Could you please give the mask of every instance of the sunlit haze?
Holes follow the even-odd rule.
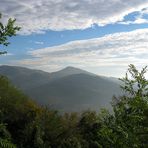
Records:
[[[11,44],[7,47],[3,47],[3,49],[7,50],[8,54],[0,57],[0,65],[13,65],[26,67],[34,69],[38,69],[50,72],[56,71],[64,68],[68,66],[71,66],[83,69],[96,74],[101,75],[117,77],[122,77],[125,73],[129,64],[133,64],[138,68],[142,68],[148,64],[148,0],[109,0],[105,1],[99,0],[24,0],[0,0],[0,10],[3,16],[3,20],[4,24],[9,18],[16,18],[16,22],[18,26],[21,26],[21,30],[16,37],[10,39]]]

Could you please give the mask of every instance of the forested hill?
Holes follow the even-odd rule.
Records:
[[[96,75],[80,69],[72,67],[68,67],[59,71],[51,73],[44,72],[39,70],[34,70],[22,67],[10,66],[0,66],[0,74],[7,76],[12,82],[15,86],[22,90],[28,95],[41,104],[43,104],[52,107],[61,111],[80,111],[88,109],[98,110],[102,107],[105,107],[110,108],[110,103],[113,95],[117,95],[120,94],[119,81],[118,79],[114,78],[105,77]]]
[[[88,111],[76,113],[68,113],[62,114],[49,108],[39,105],[33,101],[16,88],[10,83],[6,77],[0,75],[0,148],[108,148],[112,147],[125,148],[147,148],[148,144],[147,140],[148,118],[147,114],[148,112],[148,105],[147,101],[148,99],[147,81],[144,76],[146,69],[144,69],[139,73],[132,64],[130,67],[130,71],[133,78],[131,80],[127,77],[123,79],[124,83],[122,85],[123,90],[127,94],[119,97],[114,97],[112,106],[113,108],[112,112],[107,111],[109,110],[104,109],[99,112],[92,111]],[[88,75],[84,74],[77,74],[68,76],[53,82],[59,85],[61,83],[59,80],[67,82],[68,77],[70,82],[76,81],[77,77],[83,76],[82,83],[86,82],[85,79],[89,80],[88,79]],[[134,88],[138,81],[138,86],[136,90]],[[91,78],[96,80],[94,76]],[[90,80],[89,82],[91,86],[92,85]],[[99,81],[95,82],[99,84]],[[82,103],[80,99],[80,104]]]

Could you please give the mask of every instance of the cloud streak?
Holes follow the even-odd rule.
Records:
[[[4,23],[8,17],[13,17],[17,19],[18,25],[22,26],[22,32],[20,32],[24,34],[39,33],[44,33],[45,30],[66,30],[81,29],[85,29],[92,26],[93,24],[97,24],[101,26],[108,24],[117,23],[123,21],[125,16],[135,11],[139,11],[143,10],[148,7],[148,1],[146,0],[131,0],[133,1],[125,0],[106,0],[108,1],[102,0],[74,0],[76,1],[70,0],[36,0],[32,1],[28,0],[1,0],[0,3],[0,9],[1,11],[4,15],[4,21],[3,19]],[[134,23],[143,23],[146,21],[140,20],[136,20],[138,21]],[[144,14],[147,11],[143,11]]]
[[[119,68],[124,70],[126,66],[130,64],[134,64],[139,67],[147,65],[148,53],[148,29],[140,29],[130,32],[126,32],[116,33],[104,36],[105,37],[91,39],[87,40],[77,41],[73,41],[62,45],[33,50],[34,51],[28,51],[27,55],[31,58],[22,59],[21,61],[13,61],[15,64],[23,66],[32,67],[48,71],[53,71],[64,67],[69,65],[82,68],[95,68],[106,67],[107,70],[110,67],[116,67],[115,69]]]
[[[45,43],[40,41],[35,41],[35,44],[42,45]]]
[[[148,8],[143,9],[142,12],[141,10],[137,16],[136,16],[134,21],[123,21],[119,22],[119,24],[123,24],[127,25],[132,24],[148,24],[148,19],[144,17],[147,16],[148,16]]]

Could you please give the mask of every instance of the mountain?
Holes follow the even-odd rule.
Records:
[[[97,110],[101,108],[101,107],[105,107],[110,108],[110,103],[113,95],[118,95],[122,92],[120,92],[119,83],[118,79],[109,77],[99,76],[77,68],[72,67],[68,67],[62,70],[56,72],[50,73],[45,72],[38,70],[34,70],[26,68],[13,66],[0,66],[0,74],[2,74],[8,77],[12,82],[15,86],[21,89],[28,95],[41,104],[57,109],[63,112],[68,111],[66,112],[73,111],[80,111],[88,109],[92,109]]]
[[[50,76],[50,77],[52,80],[64,77],[75,74],[82,74],[83,73],[84,74],[95,75],[84,70],[81,70],[81,69],[69,66],[65,68],[59,71],[51,73]]]
[[[15,86],[23,90],[32,89],[30,88],[35,88],[37,86],[47,83],[47,81],[50,81],[50,77],[49,73],[41,71],[42,70],[34,70],[22,67],[15,66],[11,66],[3,65],[5,66],[0,66],[0,74],[8,77]]]

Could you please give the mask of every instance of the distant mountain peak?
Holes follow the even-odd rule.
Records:
[[[79,69],[72,66],[68,66],[63,69]]]
[[[63,70],[62,68],[63,71],[70,70],[84,71],[85,70],[82,70],[82,69],[70,66],[65,67]]]
[[[53,108],[58,109],[64,111],[79,111],[84,110],[90,108],[97,110],[102,107],[106,107],[105,106],[109,107],[109,102],[110,102],[113,95],[120,94],[119,82],[115,78],[111,78],[99,76],[96,75],[81,69],[70,66],[67,67],[59,71],[51,73],[44,72],[39,70],[35,70],[27,68],[15,66],[11,66],[5,65],[4,66],[0,66],[0,75],[4,75],[8,77],[15,86],[16,87],[23,90],[25,94],[26,94],[37,101],[37,102],[42,104],[43,105],[53,104]]]
[[[70,66],[67,67],[63,69],[58,71],[58,73],[63,74],[69,75],[76,74],[83,74],[81,73],[86,74],[92,75],[93,74],[89,72],[82,69]]]

